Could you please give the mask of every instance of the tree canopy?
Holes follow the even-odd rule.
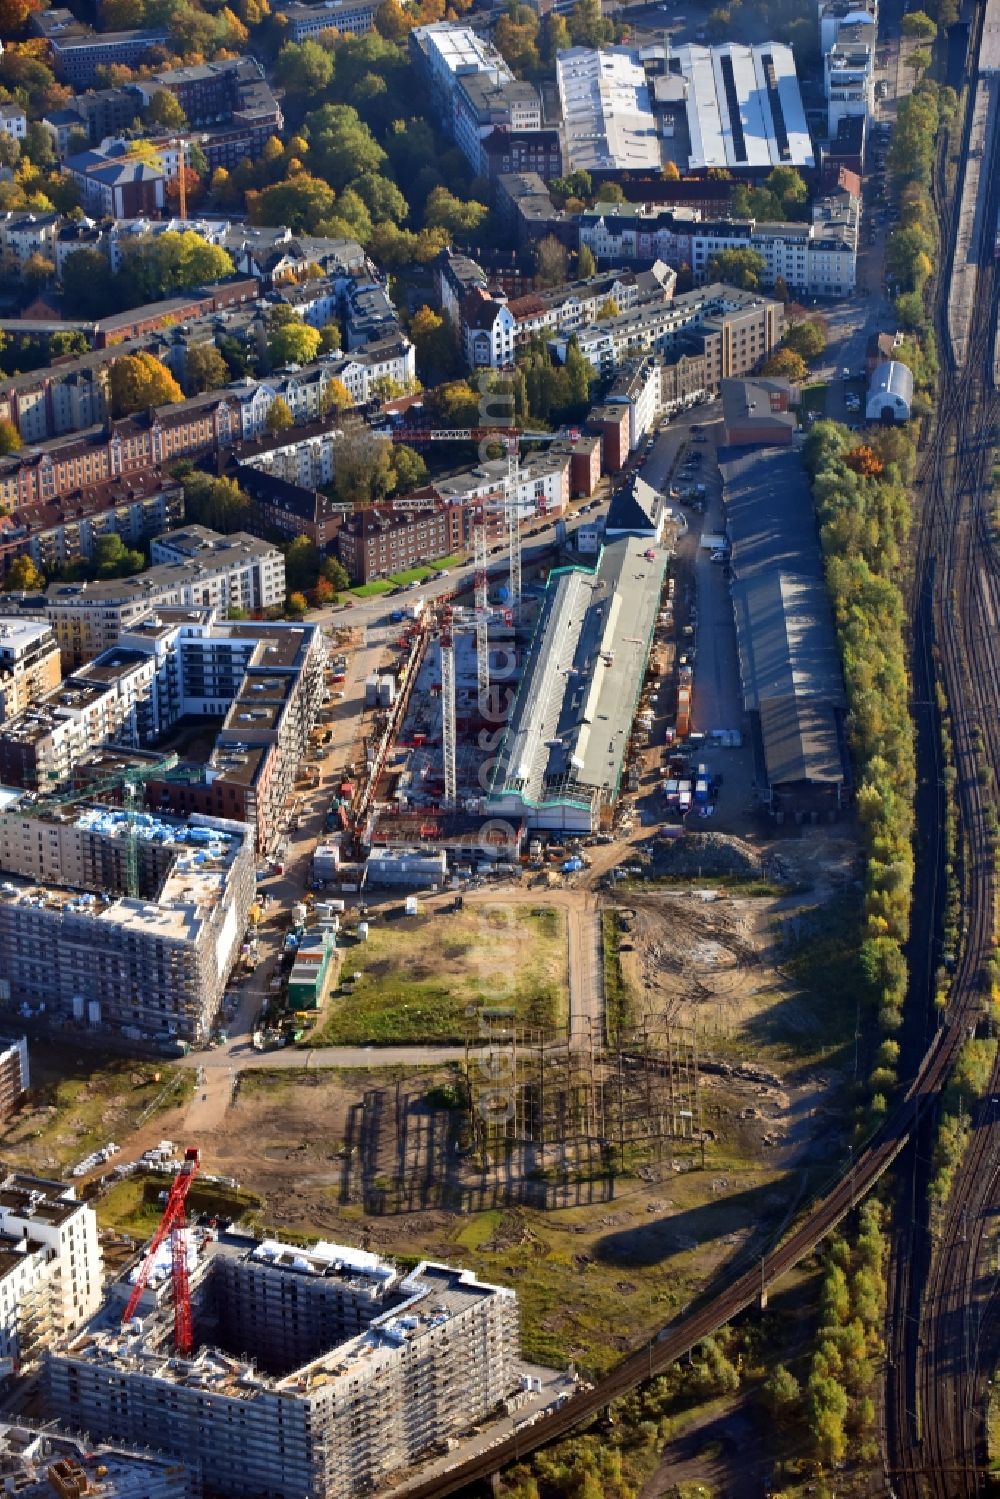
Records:
[[[112,415],[123,416],[142,409],[183,400],[183,392],[170,370],[150,353],[140,352],[114,361],[109,372],[109,383]]]

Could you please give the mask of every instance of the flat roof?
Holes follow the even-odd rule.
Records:
[[[594,49],[575,47],[558,53],[556,63],[557,81],[568,155],[573,169],[596,170],[642,171],[659,170],[661,163],[660,142],[645,73],[637,50],[625,47]]]
[[[675,54],[688,85],[686,112],[690,142],[689,167],[759,168],[780,165],[813,167],[815,160],[798,84],[793,52],[784,44],[769,42],[752,46],[730,43],[716,48],[690,44],[679,47]]]
[[[625,536],[604,546],[594,572],[575,567],[559,570],[550,578],[504,742],[493,797],[515,796],[532,805],[561,800],[589,804],[601,795],[616,795],[660,601],[668,553],[645,538]]]

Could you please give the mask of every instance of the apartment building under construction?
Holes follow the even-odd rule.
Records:
[[[374,1254],[320,1241],[308,1249],[225,1234],[203,1239],[190,1275],[196,1349],[188,1359],[174,1354],[166,1292],[169,1273],[145,1290],[133,1322],[120,1324],[128,1283],[112,1286],[101,1314],[47,1358],[46,1381],[51,1408],[58,1419],[94,1438],[158,1448],[187,1462],[196,1481],[213,1493],[274,1499],[356,1499],[407,1468],[432,1446],[464,1432],[499,1408],[519,1385],[518,1312],[513,1290],[481,1283],[472,1272],[424,1261],[406,1275]]]
[[[47,1012],[88,1025],[112,1027],[129,1040],[197,1042],[207,1038],[222,999],[227,977],[238,955],[255,889],[255,863],[252,831],[244,824],[195,814],[187,821],[98,805],[34,803],[14,796],[0,812],[0,950],[5,956],[0,981],[0,1004],[44,1007]]]

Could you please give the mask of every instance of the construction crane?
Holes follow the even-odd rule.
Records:
[[[107,776],[95,779],[82,787],[51,795],[44,792],[44,806],[63,805],[98,796],[109,791],[121,789],[126,819],[124,842],[125,865],[124,880],[126,895],[135,900],[139,895],[139,866],[136,818],[142,799],[142,789],[147,781],[169,773],[178,765],[178,754],[170,753],[155,762],[133,764]]]
[[[455,668],[453,622],[453,613],[450,606],[446,606],[441,614],[439,639],[441,667],[442,740],[443,760],[444,804],[449,808],[453,808],[457,800],[456,729],[455,712]]]
[[[520,470],[519,450],[521,441],[549,443],[579,436],[578,429],[571,429],[554,433],[536,431],[505,425],[468,428],[397,428],[388,434],[392,442],[419,445],[426,443],[495,441],[504,445],[507,451],[507,469],[502,507],[506,523],[509,555],[509,582],[511,616],[515,624],[519,621],[521,602],[521,552],[518,497]],[[474,512],[473,525],[474,578],[478,698],[481,708],[489,694],[488,615],[488,580],[486,516],[492,507],[479,500],[471,501]],[[408,508],[407,501],[395,501],[395,508]]]
[[[200,1167],[200,1150],[196,1147],[188,1147],[179,1171],[170,1189],[161,1220],[150,1242],[122,1317],[123,1325],[131,1321],[149,1280],[157,1252],[167,1238],[171,1237],[171,1268],[175,1349],[180,1356],[189,1357],[193,1347],[193,1335],[187,1258],[186,1199]]]

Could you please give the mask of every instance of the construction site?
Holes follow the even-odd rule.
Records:
[[[517,1301],[512,1290],[479,1282],[473,1273],[424,1260],[408,1273],[373,1253],[323,1241],[304,1247],[186,1224],[185,1202],[200,1165],[199,1151],[190,1147],[168,1193],[161,1223],[142,1259],[111,1286],[99,1314],[47,1356],[45,1374],[50,1409],[71,1430],[86,1430],[92,1438],[156,1448],[182,1460],[199,1486],[222,1495],[266,1494],[286,1499],[351,1499],[380,1487],[434,1448],[440,1449],[516,1399],[522,1386]]]

